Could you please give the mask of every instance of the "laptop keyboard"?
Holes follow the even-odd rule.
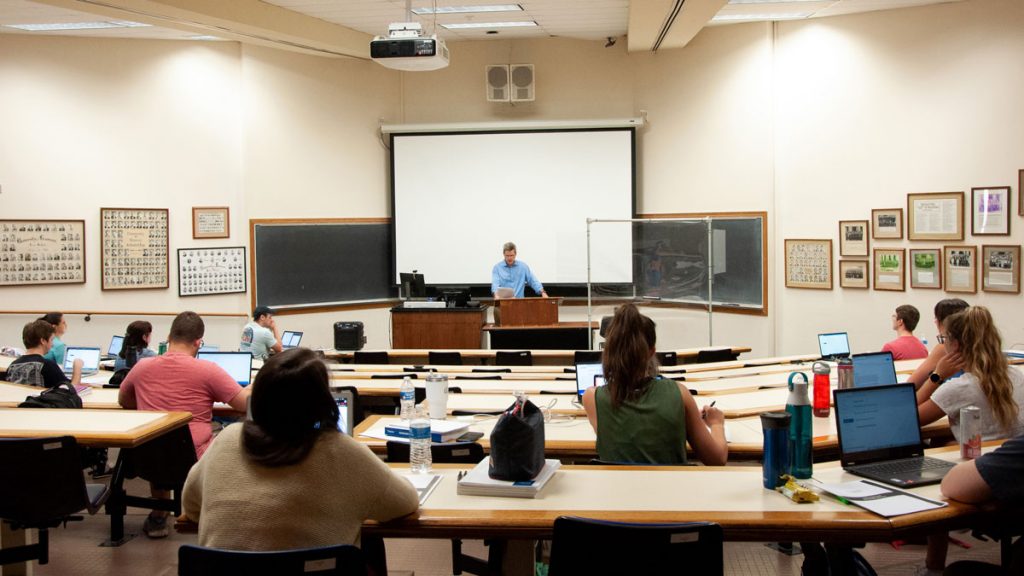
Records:
[[[857,470],[863,472],[885,477],[897,477],[901,475],[910,473],[914,474],[929,470],[938,470],[950,467],[951,463],[943,460],[927,457],[917,457],[913,458],[882,462],[874,464],[856,466]]]

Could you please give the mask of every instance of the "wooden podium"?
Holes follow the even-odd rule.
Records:
[[[558,307],[562,298],[542,297],[538,298],[519,298],[495,299],[495,324],[502,327],[519,326],[549,326],[558,324]]]

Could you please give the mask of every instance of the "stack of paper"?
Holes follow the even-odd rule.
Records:
[[[442,477],[440,474],[427,474],[410,473],[406,474],[402,474],[413,486],[417,491],[419,498],[419,503],[421,507],[439,483]]]
[[[553,476],[555,472],[560,466],[560,461],[553,459],[546,459],[544,466],[538,475],[532,480],[515,482],[491,479],[489,475],[489,458],[485,458],[457,483],[457,494],[462,495],[493,496],[523,498],[535,498]]]
[[[844,501],[885,517],[891,517],[944,507],[949,505],[945,502],[937,501],[868,480],[860,480],[850,482],[830,484],[820,483],[822,489]]]
[[[430,419],[431,437],[432,442],[441,443],[449,442],[458,438],[467,431],[469,427],[469,423],[459,421]],[[411,436],[409,424],[407,421],[388,422],[385,427],[385,436],[408,441]]]

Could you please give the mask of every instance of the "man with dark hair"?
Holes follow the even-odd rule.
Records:
[[[7,379],[11,382],[49,388],[55,387],[69,381],[76,386],[81,383],[82,359],[74,359],[72,376],[70,380],[58,364],[45,356],[52,348],[55,335],[55,327],[47,321],[39,319],[28,323],[23,328],[23,342],[27,352],[13,361],[7,369]]]
[[[249,351],[255,358],[264,360],[272,353],[280,353],[283,349],[279,333],[273,316],[275,311],[266,306],[258,306],[253,313],[253,320],[246,325],[243,331],[239,351]]]
[[[928,350],[918,338],[914,336],[913,332],[917,327],[920,317],[919,311],[913,305],[900,305],[892,316],[892,329],[897,332],[897,338],[883,346],[882,351],[891,352],[894,360],[922,359],[928,357]]]
[[[201,457],[212,440],[211,422],[213,402],[225,402],[238,412],[246,412],[249,390],[239,386],[235,380],[216,364],[194,358],[202,343],[205,327],[199,315],[193,312],[182,312],[172,321],[166,353],[137,364],[129,373],[121,385],[118,399],[121,406],[130,409],[167,411],[187,411],[193,415],[189,425],[197,457]],[[160,538],[168,536],[167,511],[152,511],[143,526],[143,530],[150,538]],[[170,491],[151,485],[153,497],[171,499]]]

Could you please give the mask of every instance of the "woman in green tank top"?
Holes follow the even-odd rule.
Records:
[[[655,357],[656,335],[654,322],[639,312],[635,305],[627,304],[618,308],[608,329],[603,356],[603,372],[607,385],[588,389],[583,395],[583,404],[590,422],[596,433],[598,458],[612,462],[658,464],[685,464],[687,438],[703,463],[709,465],[725,465],[728,453],[724,432],[724,416],[720,410],[710,407],[700,410],[686,387],[674,381],[660,378]]]

